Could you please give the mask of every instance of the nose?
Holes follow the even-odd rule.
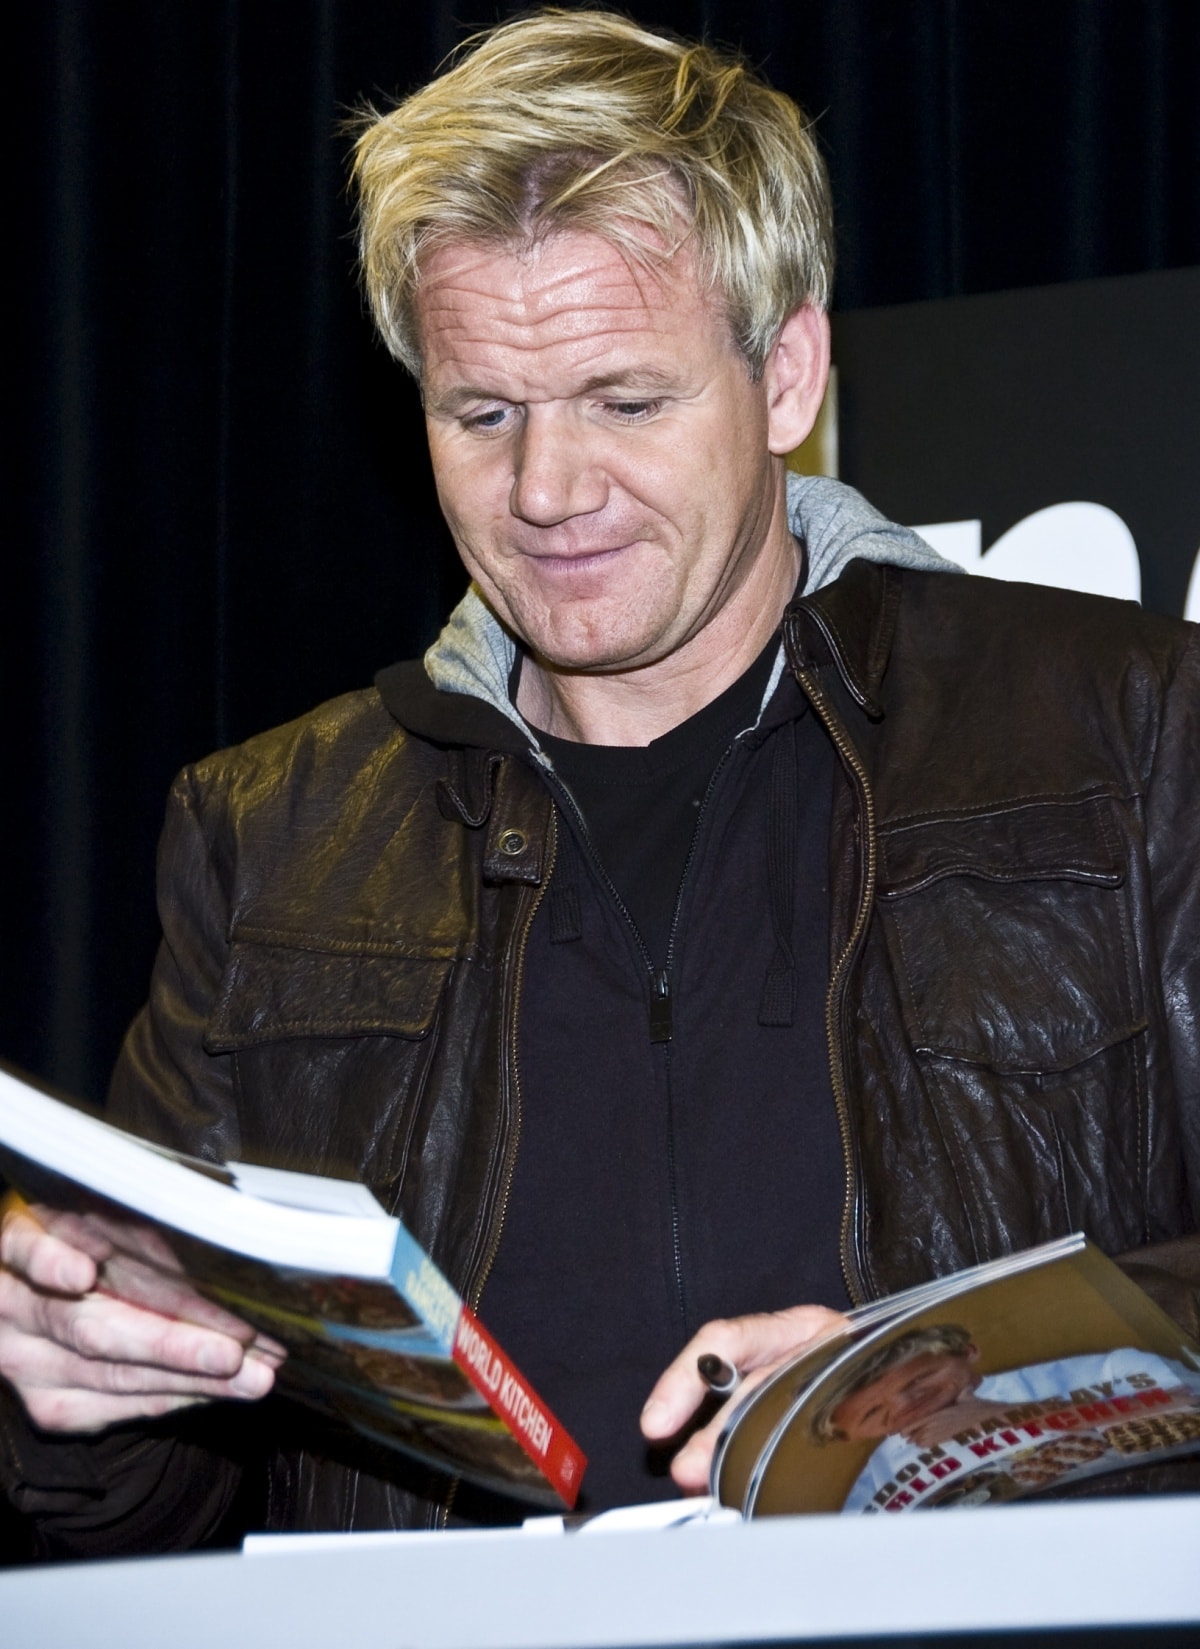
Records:
[[[513,515],[536,526],[550,526],[603,508],[607,498],[607,479],[590,448],[586,432],[578,428],[559,408],[535,406],[527,408],[521,433],[516,443],[510,506]]]

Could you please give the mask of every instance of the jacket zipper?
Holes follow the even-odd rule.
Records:
[[[695,857],[696,846],[701,834],[701,828],[719,778],[737,743],[736,738],[726,748],[712,772],[700,804],[683,868],[669,932],[665,967],[659,976],[667,1002],[668,1036],[670,1023],[670,977],[674,956],[676,938],[684,892]]]
[[[849,972],[864,935],[874,901],[877,872],[877,848],[874,801],[864,764],[836,715],[813,669],[793,663],[793,672],[859,788],[863,809],[864,831],[864,871],[860,898],[851,931],[833,970],[826,998],[826,1031],[832,1087],[842,1141],[845,1169],[845,1189],[841,1230],[841,1265],[847,1292],[854,1305],[863,1305],[868,1297],[857,1249],[857,1156],[845,1077],[841,1024]]]
[[[686,1296],[683,1272],[673,1127],[673,1094],[670,1047],[673,1031],[673,1000],[671,990],[671,974],[683,897],[703,824],[716,783],[735,746],[736,738],[724,750],[710,777],[699,808],[683,866],[669,930],[665,966],[657,970],[638,927],[600,859],[584,817],[568,787],[551,767],[544,770],[549,781],[571,814],[592,867],[630,929],[649,978],[649,1032],[651,1044],[664,1044],[668,1108],[667,1161],[674,1274],[681,1321],[687,1325]]]
[[[572,817],[593,869],[626,923],[635,941],[649,979],[650,991],[649,1021],[651,1042],[670,1041],[672,1028],[671,972],[684,889],[694,860],[696,845],[715,785],[737,742],[735,738],[724,751],[711,775],[699,808],[683,867],[669,931],[665,965],[661,970],[655,967],[640,931],[620,894],[601,861],[583,815],[570,790],[552,768],[545,768],[546,777]]]
[[[652,1041],[662,1040],[665,1046],[668,1116],[667,1142],[668,1152],[668,1178],[671,1213],[673,1260],[680,1316],[685,1330],[687,1326],[687,1302],[682,1263],[680,1221],[674,1142],[674,1092],[671,1064],[672,1006],[670,987],[677,932],[683,899],[706,813],[719,776],[730,757],[733,747],[732,742],[725,750],[709,778],[697,815],[681,875],[669,931],[665,966],[652,979],[650,1030]]]
[[[545,871],[531,898],[518,941],[512,1001],[504,1030],[506,1067],[511,1074],[513,1113],[502,1171],[500,1193],[483,1261],[475,1277],[463,1291],[473,1312],[477,1312],[500,1243],[510,1198],[521,1126],[521,1099],[517,1043],[517,1032],[526,947],[531,927],[553,873],[557,854],[557,820],[551,808]],[[455,1476],[438,1511],[435,1526],[446,1529],[461,1479]]]

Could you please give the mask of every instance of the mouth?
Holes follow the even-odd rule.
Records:
[[[596,580],[609,580],[634,547],[635,543],[623,544],[606,544],[562,551],[522,551],[523,558],[532,563],[532,573],[537,579],[556,584],[570,585],[581,592]]]
[[[614,562],[634,548],[636,541],[611,545],[575,548],[565,551],[525,550],[521,552],[524,557],[535,563],[539,572],[552,576],[580,576],[609,569]]]

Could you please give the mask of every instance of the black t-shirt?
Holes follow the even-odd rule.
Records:
[[[774,636],[755,664],[708,706],[645,747],[593,746],[541,734],[538,738],[579,808],[600,861],[624,903],[656,967],[666,966],[672,915],[701,804],[719,761],[737,734],[755,725],[780,644]]]

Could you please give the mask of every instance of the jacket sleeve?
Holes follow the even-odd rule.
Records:
[[[60,1437],[33,1428],[12,1391],[0,1391],[0,1477],[14,1506],[33,1521],[35,1554],[44,1557],[98,1557],[193,1547],[215,1538],[240,1487],[237,1404],[219,1404],[145,1427],[119,1426],[95,1437]],[[147,1004],[128,1033],[110,1088],[109,1115],[123,1127],[200,1156],[236,1156],[238,1129],[228,1060],[204,1054],[202,1039],[224,963],[228,917],[228,863],[222,863],[221,831],[204,827],[206,797],[186,770],[173,786],[160,848],[158,896],[163,933]]]
[[[1163,719],[1146,796],[1146,826],[1156,933],[1174,1088],[1193,1232],[1200,1221],[1200,627],[1189,626],[1190,637],[1165,694]],[[1200,1233],[1156,1244],[1121,1259],[1129,1274],[1192,1334],[1200,1334]]]
[[[158,903],[163,935],[152,976],[149,999],[127,1035],[109,1090],[109,1114],[118,1125],[172,1147],[215,1160],[238,1156],[240,1135],[230,1058],[206,1053],[202,1043],[227,959],[235,849],[220,794],[198,784],[191,770],[185,770],[172,787],[158,859]]]
[[[1180,1102],[1193,1211],[1200,1211],[1200,838],[1200,627],[1192,626],[1189,644],[1167,694],[1166,711],[1147,800],[1147,835],[1153,882],[1163,982],[1173,1062]]]

